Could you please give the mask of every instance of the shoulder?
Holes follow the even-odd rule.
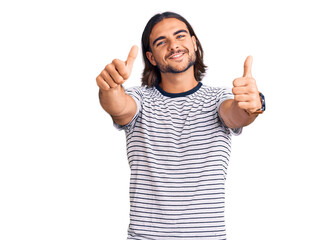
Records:
[[[150,90],[148,89],[152,89],[147,87],[148,86],[141,86],[125,87],[123,85],[124,90],[128,93],[137,93],[144,94]]]
[[[148,97],[150,97],[156,94],[157,91],[155,87],[141,86],[133,86],[135,87],[124,88],[126,93],[130,95],[133,95],[138,97],[142,99]]]
[[[202,84],[201,90],[202,94],[206,94],[212,96],[220,96],[226,94],[230,94],[232,92],[230,88],[224,86],[218,87],[210,86]]]

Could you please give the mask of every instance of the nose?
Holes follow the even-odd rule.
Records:
[[[174,51],[179,48],[178,41],[177,43],[176,39],[171,39],[170,41],[169,39],[168,50],[170,51]]]

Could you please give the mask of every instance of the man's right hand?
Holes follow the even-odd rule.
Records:
[[[131,73],[133,65],[138,53],[138,48],[135,44],[131,49],[128,56],[126,61],[125,62],[118,59],[113,59],[112,63],[108,64],[102,72],[96,77],[97,84],[101,90],[105,90],[106,91],[116,87],[123,84],[129,77]]]

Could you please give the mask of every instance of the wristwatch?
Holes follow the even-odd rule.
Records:
[[[259,93],[260,99],[262,104],[262,108],[253,113],[254,114],[262,114],[266,109],[265,99],[264,95],[260,92]]]

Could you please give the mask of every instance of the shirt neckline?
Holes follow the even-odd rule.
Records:
[[[202,85],[201,81],[200,83],[199,81],[198,84],[192,89],[188,91],[180,93],[170,93],[163,90],[159,85],[159,83],[157,83],[155,87],[156,87],[156,88],[162,95],[173,98],[177,97],[181,97],[189,95],[194,93],[199,90]]]

